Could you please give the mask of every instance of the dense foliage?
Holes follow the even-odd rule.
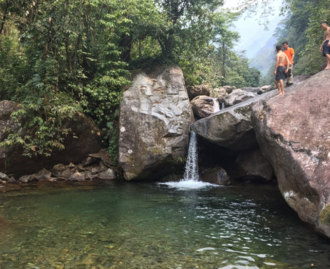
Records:
[[[109,145],[109,152],[115,157],[117,144],[117,125],[119,113],[118,109],[122,92],[130,83],[130,70],[137,68],[149,68],[156,64],[179,64],[185,74],[187,85],[208,83],[215,87],[227,84],[234,84],[238,87],[258,84],[259,74],[257,70],[249,68],[248,62],[243,56],[233,52],[233,43],[239,39],[238,34],[229,30],[230,24],[238,16],[227,11],[219,11],[219,7],[223,4],[222,0],[57,0],[0,0],[0,99],[21,102],[21,109],[13,114],[19,123],[31,131],[22,137],[13,131],[0,146],[20,144],[24,147],[24,154],[30,156],[39,154],[49,156],[54,149],[63,149],[63,139],[72,131],[62,127],[64,121],[74,118],[76,112],[83,112],[90,116],[103,130],[105,144]]]

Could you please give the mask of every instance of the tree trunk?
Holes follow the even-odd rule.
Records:
[[[131,54],[132,42],[133,40],[131,36],[126,34],[122,34],[121,39],[119,46],[123,49],[121,56],[121,60],[128,63],[131,61]]]

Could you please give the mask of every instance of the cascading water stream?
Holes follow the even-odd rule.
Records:
[[[189,148],[187,160],[185,170],[183,181],[188,181],[190,180],[194,181],[198,181],[199,180],[198,167],[198,160],[197,141],[197,137],[195,132],[191,131],[191,134]]]
[[[165,185],[166,185],[173,188],[177,188],[183,190],[199,189],[212,186],[215,187],[219,187],[216,185],[201,181],[199,181],[198,162],[198,153],[197,136],[195,132],[191,131],[190,141],[187,160],[185,168],[184,176],[182,180],[178,182],[174,182],[160,183],[158,184]]]

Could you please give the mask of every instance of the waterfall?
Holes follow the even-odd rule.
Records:
[[[219,102],[217,98],[213,98],[214,104],[213,109],[214,107],[214,112],[213,113],[219,112],[220,110],[220,106]]]
[[[225,102],[223,101],[221,105],[221,110],[225,109]]]
[[[197,137],[195,132],[191,131],[190,141],[188,155],[185,170],[184,177],[183,181],[197,181],[199,180],[198,167],[198,160],[197,141]]]

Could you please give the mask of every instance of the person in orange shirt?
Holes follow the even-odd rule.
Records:
[[[288,56],[289,61],[288,66],[289,64],[289,70],[287,74],[286,85],[289,86],[293,84],[293,73],[292,73],[294,61],[295,54],[294,49],[289,47],[289,45],[287,41],[284,41],[282,45],[284,49],[284,53]],[[285,65],[287,64],[286,62]]]

